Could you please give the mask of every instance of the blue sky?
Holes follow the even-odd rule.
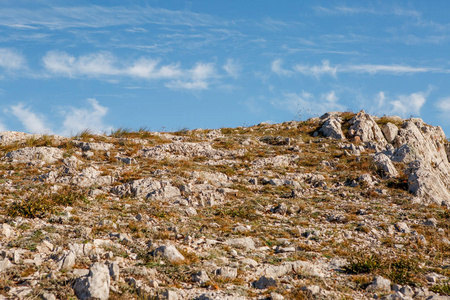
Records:
[[[279,122],[304,119],[335,110],[365,111],[380,116],[385,115],[413,116],[422,118],[428,123],[442,126],[446,134],[450,136],[450,38],[449,1],[226,1],[113,1],[42,1],[0,1],[0,131],[9,130],[68,135],[75,134],[87,128],[97,132],[106,132],[119,127],[135,129],[146,127],[151,130],[168,130],[246,126],[263,122]]]

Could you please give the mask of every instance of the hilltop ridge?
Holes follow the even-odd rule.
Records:
[[[394,116],[376,117],[360,112],[332,112],[308,120],[232,128],[183,130],[176,132],[159,132],[118,130],[108,135],[93,135],[88,130],[72,138],[14,132],[0,132],[0,194],[0,297],[9,298],[148,299],[371,299],[443,299],[450,294],[449,282],[450,248],[450,144],[441,128],[428,125],[418,118],[404,119]]]

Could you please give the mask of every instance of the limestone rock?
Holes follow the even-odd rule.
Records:
[[[4,271],[13,266],[11,262],[10,262],[8,258],[4,258],[6,259],[0,260],[0,273]]]
[[[369,286],[367,286],[366,290],[370,292],[389,292],[391,289],[391,281],[381,276],[376,276],[372,282]]]
[[[319,133],[320,133],[326,137],[330,137],[336,139],[342,140],[346,138],[342,131],[341,124],[341,118],[335,115],[332,115],[327,118],[326,118],[318,132]]]
[[[398,173],[390,158],[386,155],[382,153],[377,153],[373,158],[377,169],[381,170],[382,174],[383,174],[384,178],[393,177],[397,177]]]
[[[227,267],[223,267],[216,270],[216,275],[220,276],[220,277],[229,279],[233,279],[237,277],[237,269],[235,268]]]
[[[100,142],[90,142],[74,141],[75,146],[80,148],[84,151],[88,151],[92,150],[97,151],[106,151],[110,150],[113,146],[114,145],[110,143]]]
[[[14,232],[11,226],[5,223],[1,224],[0,225],[0,234],[7,238],[9,238],[13,233]]]
[[[349,133],[350,137],[354,137],[358,136],[362,142],[375,142],[382,145],[386,145],[386,140],[381,130],[378,125],[370,115],[365,113],[364,111],[359,111],[348,123],[350,124]]]
[[[392,143],[397,135],[398,134],[398,130],[397,126],[392,123],[388,122],[382,127],[382,131],[387,141],[387,142]]]
[[[108,267],[101,263],[94,263],[91,267],[88,275],[78,278],[75,283],[73,288],[76,295],[78,299],[82,300],[86,299],[94,299],[105,300],[109,298],[110,280],[109,272]]]
[[[28,139],[36,139],[42,136],[38,134],[30,134],[22,132],[10,131],[2,131],[4,132],[0,132],[0,144],[4,145],[11,144],[17,142],[24,141]]]
[[[69,251],[68,253],[63,256],[60,260],[58,264],[58,269],[63,270],[68,270],[72,269],[75,264],[76,256],[74,252],[73,251]]]
[[[208,275],[207,275],[206,271],[202,270],[197,273],[196,273],[192,276],[192,280],[195,282],[198,282],[201,286],[210,280]]]
[[[427,125],[420,119],[412,119],[404,123],[404,127],[399,130],[398,134],[393,143],[397,149],[394,154],[392,160],[409,164],[407,172],[409,186],[409,190],[416,195],[419,202],[424,203],[450,204],[450,166],[445,148],[446,138],[441,128]]]
[[[6,154],[6,157],[16,162],[25,163],[45,163],[52,164],[59,160],[63,158],[63,150],[58,148],[50,147],[27,147],[12,151]]]
[[[318,266],[310,262],[304,261],[297,261],[292,263],[292,267],[295,273],[298,274],[302,274],[308,276],[324,277],[325,276]]]
[[[174,245],[162,245],[153,251],[154,256],[160,255],[172,262],[181,261],[185,259],[185,257],[178,251]]]
[[[255,244],[252,238],[250,237],[246,237],[244,238],[240,238],[230,239],[225,242],[227,245],[239,248],[243,248],[247,250],[254,250],[255,248]]]
[[[419,198],[421,203],[433,202],[439,205],[450,205],[450,193],[448,188],[435,171],[431,169],[422,161],[417,160],[411,163],[410,164],[406,172],[408,176],[408,180],[409,190],[411,192]]]

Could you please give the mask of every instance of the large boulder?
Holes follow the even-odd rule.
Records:
[[[419,198],[419,202],[424,203],[433,202],[440,205],[450,205],[450,193],[448,187],[439,175],[439,174],[430,168],[427,164],[419,160],[410,163],[407,170],[409,190],[411,192]]]
[[[344,133],[342,132],[341,123],[342,121],[340,117],[336,115],[330,115],[330,116],[326,118],[322,124],[321,128],[315,133],[316,137],[319,133],[326,137],[331,137],[331,138],[343,140],[345,137]]]
[[[375,142],[383,146],[387,143],[381,130],[378,125],[373,118],[362,110],[355,115],[348,123],[350,125],[349,130],[349,134],[352,138],[358,136],[362,142]]]
[[[389,143],[392,143],[397,135],[398,134],[398,130],[397,126],[392,123],[388,122],[382,127],[382,131],[386,139]]]
[[[450,205],[450,166],[447,155],[445,146],[446,142],[445,134],[441,128],[427,125],[419,118],[408,120],[399,131],[393,143],[396,148],[392,160],[410,165],[407,170],[409,189],[417,197],[420,203],[434,203]]]
[[[390,158],[386,155],[382,153],[377,153],[373,158],[377,169],[381,171],[384,178],[394,177],[398,177],[398,173]]]

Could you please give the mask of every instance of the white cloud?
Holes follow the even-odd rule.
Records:
[[[447,119],[450,114],[450,97],[445,97],[447,98],[441,98],[436,104],[437,108],[439,108],[440,109],[442,113],[446,113]]]
[[[106,115],[108,111],[108,108],[100,105],[96,99],[91,98],[87,100],[90,106],[91,107],[85,108],[79,108],[71,107],[66,110],[61,112],[64,117],[63,126],[62,131],[59,133],[65,136],[70,136],[78,133],[83,131],[87,129],[91,130],[96,133],[102,133],[112,129],[112,127],[105,124],[104,123],[103,119]]]
[[[324,95],[324,98],[329,102],[334,103],[339,99],[336,95],[334,90],[333,90],[328,93]]]
[[[293,71],[282,68],[282,61],[279,59],[272,61],[271,69],[274,73],[280,76],[290,76],[294,74],[294,72]]]
[[[321,65],[307,66],[298,64],[293,67],[295,71],[305,75],[312,76],[318,78],[323,75],[327,74],[334,77],[336,76],[337,68],[338,67],[331,67],[329,61],[327,60],[323,60]]]
[[[11,70],[15,70],[24,68],[26,66],[26,62],[24,57],[16,51],[11,49],[4,48],[0,48],[0,67]]]
[[[33,133],[48,134],[52,133],[52,130],[48,128],[45,124],[45,118],[31,111],[30,108],[27,108],[21,103],[10,107],[6,112],[8,112],[15,116],[22,124],[28,132]]]
[[[48,70],[53,73],[72,77],[81,75],[92,76],[106,76],[117,75],[121,72],[114,66],[115,62],[115,58],[111,54],[107,52],[93,53],[77,58],[68,54],[69,53],[58,51],[49,51],[43,58],[44,67]]]
[[[446,97],[444,98],[440,98],[436,104],[435,102],[435,105],[439,110],[438,114],[437,114],[439,118],[442,123],[447,125],[450,124],[450,117],[449,119],[450,113],[450,97]]]
[[[1,122],[0,123],[0,132],[7,131],[7,129],[5,125]]]
[[[125,63],[120,61],[109,52],[94,53],[78,57],[78,58],[61,51],[49,51],[43,59],[44,67],[51,73],[55,75],[71,77],[79,77],[83,76],[117,80],[121,77],[128,77],[145,79],[150,80],[167,80],[166,86],[171,88],[196,90],[207,89],[210,83],[210,79],[216,75],[216,71],[213,63],[198,63],[190,69],[182,69],[179,64],[173,64],[161,65],[158,60],[141,57],[133,62]],[[239,66],[233,61],[229,60],[224,67],[228,73],[237,76],[239,71]]]
[[[64,52],[56,51],[50,51],[44,56],[43,61],[45,68],[50,71],[54,73],[59,73],[64,75],[71,76],[75,73],[74,66],[75,61],[75,57],[72,56]]]
[[[405,117],[411,115],[420,115],[420,111],[422,107],[426,101],[426,95],[422,92],[416,92],[418,93],[413,93],[409,95],[402,95],[398,96],[396,100],[389,102],[393,107],[392,112],[401,116]]]
[[[426,102],[429,94],[432,90],[434,88],[430,86],[427,91],[423,92],[424,91],[408,94],[404,94],[393,97],[389,97],[385,92],[381,91],[375,96],[374,100],[367,104],[367,110],[372,111],[379,114],[396,115],[406,118],[412,116],[419,116],[422,108]]]
[[[226,64],[223,65],[223,69],[225,70],[227,74],[235,78],[239,76],[242,69],[241,65],[234,60],[232,59],[228,59],[226,63]]]
[[[317,116],[329,111],[337,111],[335,110],[343,111],[345,110],[344,106],[339,103],[336,95],[334,91],[327,93],[322,94],[318,97],[306,91],[302,91],[300,94],[294,93],[285,93],[283,99],[277,99],[271,102],[276,107],[281,109],[288,110],[302,119],[306,117]]]
[[[130,75],[130,76],[143,78],[146,79],[176,78],[182,75],[182,71],[178,64],[167,65],[158,67],[159,61],[145,58],[141,58],[124,72]]]
[[[201,90],[209,88],[209,80],[215,76],[215,69],[213,63],[197,63],[194,67],[186,72],[186,79],[182,80],[178,80],[170,82],[166,85],[168,87],[178,89]]]

